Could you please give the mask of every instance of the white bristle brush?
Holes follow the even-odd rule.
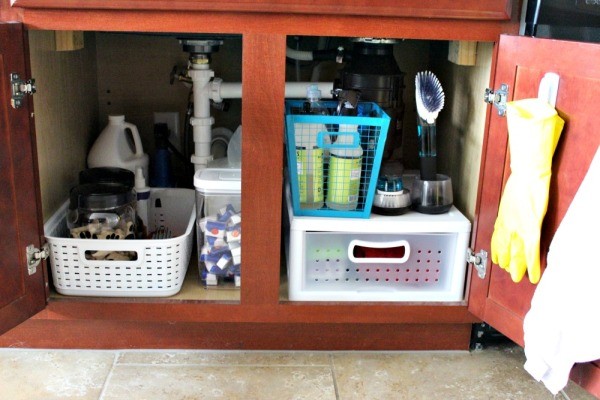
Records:
[[[433,124],[435,121],[439,113],[444,107],[445,96],[441,84],[436,76],[429,71],[418,72],[415,78],[415,95],[418,115],[428,123]]]

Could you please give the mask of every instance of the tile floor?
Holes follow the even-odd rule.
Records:
[[[125,399],[129,400],[256,399],[307,399],[312,400],[341,399],[345,400],[396,399],[503,399],[554,399],[544,386],[534,381],[523,369],[524,356],[521,349],[512,345],[498,345],[479,351],[469,352],[311,352],[124,350],[115,351],[67,350],[0,349],[0,400],[92,399],[107,400]],[[571,382],[555,399],[593,399],[593,397]]]

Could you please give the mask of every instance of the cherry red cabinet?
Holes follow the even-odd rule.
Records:
[[[496,41],[490,84],[498,88],[503,82],[509,86],[509,100],[536,96],[539,81],[546,72],[555,72],[562,76],[556,108],[567,123],[554,158],[548,213],[544,222],[541,254],[545,253],[555,231],[581,181],[600,140],[597,133],[594,94],[599,92],[600,70],[592,61],[600,58],[600,46],[509,36],[517,33],[518,2],[438,1],[374,2],[365,8],[362,2],[345,2],[343,6],[327,1],[319,2],[317,13],[309,1],[279,2],[268,1],[211,3],[196,1],[168,3],[150,0],[105,2],[81,1],[16,0],[14,9],[2,2],[1,15],[37,29],[188,32],[235,33],[243,35],[243,89],[242,122],[245,132],[252,132],[252,141],[243,136],[243,200],[245,237],[244,260],[253,273],[246,275],[239,303],[213,302],[105,299],[54,299],[47,302],[47,278],[43,262],[31,276],[27,271],[26,245],[40,246],[42,233],[31,103],[16,110],[10,106],[11,87],[9,73],[16,71],[28,78],[26,39],[21,24],[1,24],[1,96],[3,117],[0,121],[0,172],[2,180],[0,211],[2,217],[0,275],[5,283],[0,291],[1,346],[123,348],[135,347],[158,348],[350,349],[468,349],[472,323],[483,319],[515,341],[523,345],[522,322],[535,287],[526,281],[514,285],[507,274],[488,261],[485,279],[470,271],[467,286],[468,297],[464,302],[448,304],[336,303],[298,303],[279,299],[281,254],[259,238],[267,236],[273,241],[281,240],[281,192],[282,188],[285,61],[286,35],[357,36]],[[506,122],[490,105],[487,115],[487,129],[484,137],[476,216],[473,226],[472,249],[488,249],[503,186],[509,173]],[[588,363],[575,371],[577,381],[598,392],[598,368]],[[269,71],[269,80],[263,79],[265,70]]]

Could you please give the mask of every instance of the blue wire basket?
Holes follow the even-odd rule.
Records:
[[[369,218],[371,210],[388,130],[390,118],[377,104],[369,102],[360,102],[357,108],[358,116],[343,116],[331,115],[336,113],[337,102],[331,101],[320,102],[328,109],[329,115],[315,115],[303,113],[303,101],[295,100],[287,100],[285,105],[286,115],[286,131],[287,167],[293,211],[296,216],[307,216],[353,218]]]

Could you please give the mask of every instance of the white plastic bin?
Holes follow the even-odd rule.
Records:
[[[286,191],[288,220],[286,243],[286,251],[288,271],[289,299],[295,301],[374,301],[451,302],[463,300],[466,271],[466,250],[470,234],[471,224],[454,206],[447,214],[429,215],[412,212],[399,216],[383,216],[373,215],[368,219],[356,218],[294,217],[289,198],[289,187]]]
[[[47,221],[44,227],[46,239],[50,248],[50,261],[53,283],[58,293],[66,295],[120,297],[161,297],[173,295],[180,291],[186,274],[193,247],[193,229],[196,215],[194,191],[189,189],[152,189],[149,201],[149,214],[148,229],[150,233],[164,226],[171,231],[171,238],[159,239],[106,240],[100,239],[74,239],[69,237],[66,221],[66,211],[68,207],[68,201]],[[135,253],[135,259],[130,261],[91,260],[86,257],[86,252],[123,251]]]
[[[237,168],[217,167],[210,167],[203,170],[197,171],[194,177],[194,184],[196,191],[196,206],[199,210],[196,225],[200,275],[205,282],[207,286],[215,286],[224,278],[233,279],[237,288],[241,283],[241,169]]]

